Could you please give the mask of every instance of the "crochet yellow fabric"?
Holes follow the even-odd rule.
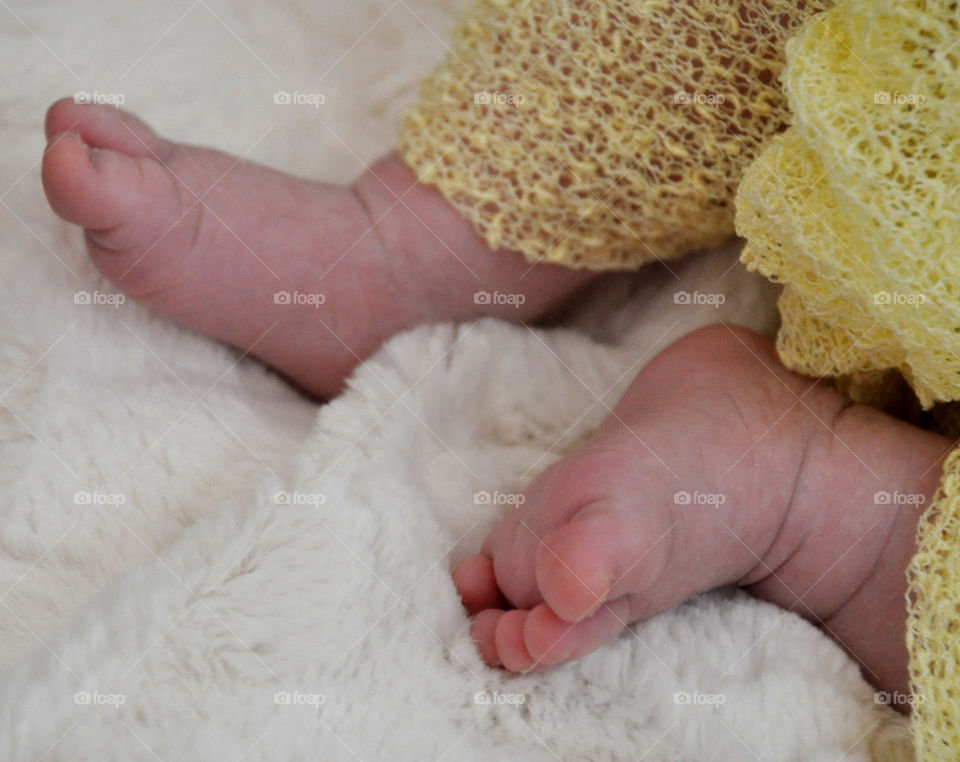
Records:
[[[960,754],[960,623],[960,447],[951,452],[944,466],[940,489],[918,528],[917,550],[908,567],[909,584],[907,644],[910,655],[910,672],[912,693],[924,699],[912,707],[911,723],[918,760],[956,760]]]
[[[419,101],[404,117],[399,150],[422,182],[435,185],[492,246],[520,250],[529,258],[597,269],[624,269],[718,243],[733,232],[733,198],[744,167],[754,158],[765,140],[786,126],[787,108],[777,79],[782,67],[784,42],[805,19],[833,4],[827,0],[767,0],[750,4],[736,0],[481,0],[457,29],[452,49],[443,65],[423,82]]]
[[[745,174],[737,202],[737,228],[748,240],[742,259],[751,267],[786,285],[780,303],[783,324],[777,346],[786,365],[812,375],[854,374],[861,381],[885,378],[882,369],[897,368],[911,385],[924,407],[960,399],[960,162],[955,150],[960,143],[960,14],[956,0],[841,0],[834,9],[813,20],[788,45],[784,82],[793,116],[793,127],[775,139]],[[909,567],[908,636],[912,690],[918,700],[910,717],[919,760],[960,759],[960,449],[947,458],[940,492],[918,528],[918,550]]]

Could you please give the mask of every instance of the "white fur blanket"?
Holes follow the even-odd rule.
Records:
[[[504,506],[476,500],[477,492],[514,491],[586,436],[646,359],[693,327],[723,319],[769,331],[773,318],[771,289],[735,266],[735,251],[697,257],[673,268],[605,279],[567,320],[575,330],[537,330],[485,321],[463,326],[427,326],[396,338],[359,370],[345,395],[318,409],[253,362],[147,315],[138,305],[83,304],[78,292],[112,294],[84,257],[79,231],[58,222],[45,205],[39,182],[43,109],[55,97],[80,91],[121,98],[169,137],[211,144],[320,179],[348,179],[392,142],[398,110],[414,96],[417,79],[440,57],[457,8],[440,0],[257,3],[252,0],[20,2],[0,2],[0,50],[7,78],[0,118],[0,253],[0,730],[0,760],[25,760],[828,760],[907,759],[904,721],[873,702],[873,692],[841,650],[801,619],[738,594],[713,594],[636,627],[588,658],[544,674],[515,677],[482,666],[449,576],[451,565],[478,546]],[[322,107],[273,104],[278,90],[325,94]],[[724,306],[674,304],[674,292],[726,293]]]

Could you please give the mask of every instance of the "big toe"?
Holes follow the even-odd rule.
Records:
[[[153,268],[135,267],[147,254],[176,228],[190,229],[196,222],[196,207],[165,166],[151,157],[134,156],[115,150],[91,146],[78,132],[52,134],[45,151],[42,166],[42,180],[49,203],[57,215],[86,229],[86,242],[93,260],[104,275],[135,297],[141,297],[160,288]]]
[[[79,133],[70,131],[52,135],[45,150],[42,167],[42,181],[50,204],[58,215],[87,229],[104,230],[118,227],[129,217],[131,208],[139,194],[142,177],[134,158],[114,151],[92,148]]]
[[[574,623],[593,615],[604,603],[651,584],[664,565],[673,515],[661,497],[667,491],[669,475],[648,456],[634,439],[614,430],[599,433],[585,448],[559,462],[535,481],[527,492],[527,502],[504,521],[489,537],[483,552],[491,557],[496,586],[513,606],[528,610],[545,601],[560,618]],[[493,584],[476,569],[467,588],[474,607],[492,598]]]
[[[537,586],[544,601],[560,618],[568,622],[579,622],[592,616],[606,603],[622,596],[643,593],[656,582],[664,568],[674,522],[653,505],[647,510],[632,504],[640,496],[624,495],[618,498],[591,504],[548,534],[538,548],[535,561]]]
[[[63,98],[52,104],[46,113],[44,127],[48,141],[60,134],[70,132],[78,133],[90,146],[112,150],[136,157],[151,157],[159,161],[165,161],[173,145],[157,136],[149,126],[133,114],[108,105],[76,103],[72,98]]]
[[[47,142],[42,164],[42,180],[48,200],[56,214],[87,229],[87,242],[96,263],[110,279],[116,280],[124,276],[131,263],[106,255],[130,253],[142,254],[166,235],[185,214],[191,195],[180,180],[170,170],[167,162],[174,156],[175,145],[158,137],[148,126],[136,117],[111,106],[75,103],[69,99],[61,99],[48,108],[45,123]],[[124,282],[125,289],[136,291],[136,282]]]

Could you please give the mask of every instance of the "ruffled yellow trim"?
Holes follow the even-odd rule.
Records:
[[[926,408],[935,402],[960,399],[960,192],[960,160],[954,152],[960,141],[960,122],[956,111],[960,98],[960,30],[956,5],[946,0],[849,0],[814,20],[789,45],[785,84],[794,118],[793,127],[772,142],[745,174],[737,200],[737,228],[748,240],[742,261],[788,287],[780,306],[785,327],[779,343],[785,364],[816,376],[890,368],[901,370]]]

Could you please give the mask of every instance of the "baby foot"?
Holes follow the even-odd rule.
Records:
[[[512,512],[487,539],[481,554],[466,558],[453,573],[466,607],[475,614],[474,634],[485,661],[518,671],[547,667],[588,653],[635,621],[652,616],[712,587],[733,584],[812,619],[862,662],[867,678],[887,690],[907,691],[904,569],[912,553],[917,521],[936,489],[941,461],[951,442],[852,402],[825,384],[790,373],[779,364],[770,342],[744,329],[716,326],[699,331],[671,346],[642,371],[610,417],[587,445],[542,474],[528,489],[523,507]],[[913,498],[884,501],[878,492]]]
[[[532,319],[586,280],[587,275],[553,266],[530,267],[518,253],[491,251],[437,191],[418,185],[413,175],[398,158],[390,156],[377,163],[350,188],[310,182],[215,151],[164,141],[136,117],[109,106],[76,104],[62,99],[48,110],[42,178],[50,204],[58,215],[85,228],[86,244],[96,265],[112,283],[163,316],[256,355],[319,397],[336,393],[347,373],[389,337],[405,328],[434,320],[465,320],[487,314],[518,320]],[[509,293],[513,299],[476,299],[476,293]]]

